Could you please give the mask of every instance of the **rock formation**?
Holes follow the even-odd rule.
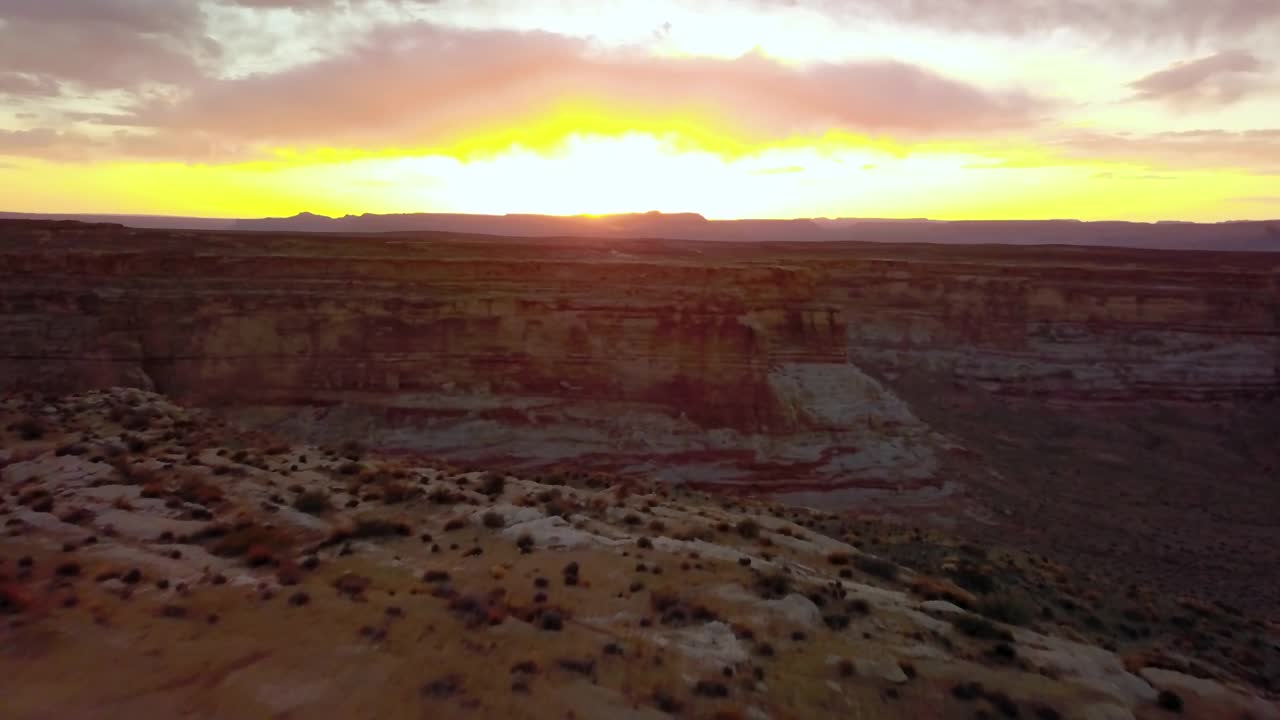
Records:
[[[593,458],[611,468],[663,472],[705,482],[815,481],[831,486],[855,480],[930,478],[936,474],[938,451],[951,443],[920,420],[884,379],[915,370],[999,394],[1076,402],[1240,400],[1275,396],[1280,384],[1280,258],[1261,255],[1038,248],[897,246],[846,244],[740,244],[588,239],[526,240],[447,235],[333,236],[160,231],[75,223],[11,222],[0,226],[0,379],[5,387],[68,391],[116,385],[156,389],[190,404],[232,407],[309,438],[367,430],[379,445],[460,457],[551,463],[566,458]]]

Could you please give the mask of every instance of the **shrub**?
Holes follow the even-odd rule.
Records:
[[[662,712],[673,715],[678,714],[684,709],[684,704],[670,694],[660,689],[654,691],[652,698],[653,704]]]
[[[989,691],[984,694],[986,701],[999,711],[1002,716],[1009,718],[1016,718],[1020,716],[1019,709],[1016,702],[1003,692],[991,692]]]
[[[384,484],[382,490],[383,501],[389,504],[395,504],[403,502],[410,499],[417,490],[407,483],[397,481],[393,481]]]
[[[1037,720],[1061,720],[1061,714],[1055,709],[1046,705],[1041,705],[1036,708],[1034,713]]]
[[[558,666],[567,671],[587,676],[594,676],[595,672],[595,659],[560,658],[556,661]]]
[[[579,583],[579,575],[580,565],[575,561],[569,563],[563,568],[562,573],[564,583],[569,586],[577,586]]]
[[[250,566],[257,567],[263,566],[274,562],[275,556],[273,550],[269,547],[261,545],[254,545],[247,550],[246,557],[246,561]]]
[[[505,526],[505,518],[499,513],[492,511],[483,513],[482,520],[484,526],[491,529],[498,529]]]
[[[236,557],[244,555],[252,548],[259,547],[270,549],[281,549],[289,547],[292,543],[292,539],[281,530],[259,525],[248,525],[228,531],[216,539],[210,549],[211,554],[223,557]]]
[[[948,581],[923,576],[919,576],[911,583],[911,592],[927,600],[945,600],[963,608],[971,608],[978,602],[973,595]]]
[[[1000,594],[981,598],[974,609],[982,615],[1007,624],[1020,625],[1027,623],[1032,619],[1034,612],[1027,603],[1009,594]]]
[[[1182,698],[1174,692],[1168,690],[1164,690],[1159,693],[1157,700],[1158,705],[1163,709],[1171,712],[1180,713],[1184,704]]]
[[[694,687],[693,691],[695,695],[714,698],[723,698],[728,697],[729,693],[728,687],[722,682],[718,680],[698,680]]]
[[[367,577],[348,572],[338,578],[333,582],[333,586],[342,594],[354,598],[362,595],[371,585],[372,581]]]
[[[24,441],[34,441],[43,438],[48,429],[44,422],[40,419],[35,417],[26,417],[13,425],[12,428]]]
[[[952,620],[953,626],[964,634],[974,638],[996,640],[1010,642],[1014,639],[1010,633],[998,627],[987,619],[965,614],[955,616]]]
[[[713,610],[701,604],[691,603],[685,599],[675,590],[668,588],[661,588],[650,591],[650,607],[657,614],[662,625],[681,627],[689,623],[700,623],[711,622],[719,619],[719,615]]]
[[[204,506],[215,504],[222,501],[223,493],[221,489],[214,485],[195,477],[188,477],[183,481],[175,492],[178,497],[187,502]]]
[[[965,564],[951,572],[952,579],[961,587],[972,592],[983,594],[988,594],[995,591],[996,585],[994,578],[983,569],[971,564]]]
[[[501,474],[494,472],[487,472],[481,479],[479,489],[481,493],[491,497],[495,497],[502,494],[505,490],[506,478]]]
[[[317,515],[326,512],[331,509],[331,504],[329,495],[323,491],[315,490],[304,492],[296,497],[293,503],[294,509],[308,514]]]
[[[735,528],[739,535],[746,539],[753,539],[758,538],[761,530],[759,523],[752,519],[748,518],[740,521],[736,524]]]
[[[870,575],[886,580],[891,581],[896,580],[899,568],[896,564],[886,560],[867,556],[858,558],[855,563],[859,570]]]
[[[435,488],[427,497],[432,503],[440,505],[449,505],[454,504],[461,500],[461,496],[452,490],[445,487],[441,486]]]
[[[151,425],[151,417],[145,413],[141,412],[133,412],[125,416],[121,422],[122,428],[132,431],[143,431],[149,429]]]
[[[1000,642],[991,648],[987,653],[988,656],[994,659],[1002,661],[1011,662],[1017,658],[1017,651],[1009,642]]]
[[[363,517],[357,519],[355,527],[349,535],[354,538],[368,538],[394,536],[406,536],[410,534],[410,528],[408,524],[402,521],[389,520],[380,518]]]
[[[836,615],[828,615],[824,617],[824,622],[831,630],[843,630],[848,628],[850,624],[850,619],[848,615],[840,614]]]
[[[787,596],[791,591],[790,578],[786,575],[778,572],[763,574],[757,577],[755,585],[758,594],[765,599],[777,599]]]

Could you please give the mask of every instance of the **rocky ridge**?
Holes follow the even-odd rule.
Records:
[[[1276,397],[1280,384],[1280,261],[1273,255],[1161,252],[1072,248],[955,247],[845,243],[715,243],[607,238],[501,238],[447,234],[327,235],[144,230],[72,223],[10,222],[0,224],[0,387],[63,392],[121,384],[157,390],[188,404],[223,407],[298,439],[330,441],[358,434],[380,447],[533,467],[566,462],[618,472],[676,477],[724,485],[786,481],[797,488],[828,489],[898,481],[946,497],[939,470],[955,439],[922,421],[893,379],[905,372],[923,373],[975,391],[1056,403],[1119,404],[1245,402]]]

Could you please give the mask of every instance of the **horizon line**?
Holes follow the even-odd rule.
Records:
[[[530,217],[589,220],[616,217],[641,216],[697,216],[707,222],[730,222],[757,221],[766,222],[851,220],[869,222],[965,223],[969,222],[1006,223],[1053,222],[1087,224],[1121,223],[1139,225],[1218,225],[1280,222],[1280,217],[1242,218],[1213,221],[1195,221],[1174,219],[1144,220],[1118,218],[1086,220],[1068,217],[1012,218],[990,218],[938,219],[922,216],[858,216],[854,215],[774,217],[709,217],[697,211],[635,211],[595,214],[560,214],[529,212],[490,213],[425,211],[386,213],[348,213],[341,215],[327,215],[304,210],[291,215],[245,216],[239,215],[192,215],[82,211],[78,212],[52,212],[0,210],[0,220],[7,216],[28,216],[33,219],[94,217],[221,221],[243,221],[288,220],[304,216],[333,220],[348,218],[414,216],[452,216],[500,218],[525,216]]]

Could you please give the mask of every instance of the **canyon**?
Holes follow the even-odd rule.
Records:
[[[1280,255],[1092,248],[830,242],[740,243],[578,237],[524,238],[435,233],[336,234],[145,229],[55,221],[0,222],[0,390],[60,393],[118,386],[146,389],[300,441],[338,443],[355,438],[380,450],[532,473],[572,466],[848,512],[880,512],[1023,539],[1025,546],[1109,561],[1120,550],[1147,553],[1152,582],[1191,583],[1210,577],[1224,596],[1250,587],[1260,605],[1280,593],[1250,584],[1248,570],[1271,562],[1278,528],[1270,512],[1280,455],[1272,436],[1280,387]],[[1204,545],[1205,531],[1226,521],[1214,547]],[[1179,570],[1189,559],[1204,566],[1191,579]],[[1227,551],[1237,556],[1227,568],[1213,562]]]

